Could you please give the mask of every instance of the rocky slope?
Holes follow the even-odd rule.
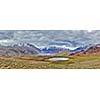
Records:
[[[86,49],[87,50],[83,50],[70,54],[73,55],[79,56],[84,55],[100,55],[100,44],[98,44],[93,46],[92,46]]]
[[[40,50],[33,45],[29,44],[15,44],[17,45],[9,46],[0,46],[0,56],[10,56],[23,55],[35,55],[40,53]]]

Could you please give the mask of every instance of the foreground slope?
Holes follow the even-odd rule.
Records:
[[[81,69],[81,68],[83,69],[98,68],[100,69],[100,56],[63,56],[61,57],[66,57],[70,59],[67,61],[50,61],[47,59],[55,57],[60,57],[58,56],[32,56],[28,55],[26,56],[11,56],[13,57],[9,56],[8,57],[6,56],[7,57],[1,56],[0,59],[0,68],[5,69],[36,69],[34,68],[39,69],[39,68],[42,69],[55,69],[53,68],[60,69],[58,68],[63,69],[78,69],[76,68]]]

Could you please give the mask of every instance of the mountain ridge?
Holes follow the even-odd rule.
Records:
[[[72,55],[80,56],[87,55],[89,56],[94,55],[100,55],[100,44],[98,44],[91,46],[86,48],[86,49],[79,51],[76,52],[71,54]]]
[[[10,56],[23,55],[35,55],[40,53],[41,51],[36,47],[35,46],[28,43],[29,44],[16,44],[12,46],[1,46],[0,44],[0,55],[3,56]]]

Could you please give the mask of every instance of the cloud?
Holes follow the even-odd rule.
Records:
[[[57,45],[62,46],[60,45],[65,45],[67,47],[72,47],[83,46],[91,44],[95,44],[100,43],[100,30],[10,30],[12,31],[8,30],[2,30],[4,31],[0,31],[0,44],[5,43],[9,43],[7,44],[14,43],[19,43],[21,42],[26,43],[30,43],[34,44],[38,46],[44,46]]]
[[[3,39],[5,40],[0,40],[0,43],[11,43],[15,41],[13,40]]]

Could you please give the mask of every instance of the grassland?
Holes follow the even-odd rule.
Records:
[[[3,69],[75,69],[73,68],[78,69],[89,69],[96,68],[100,68],[100,56],[60,56],[56,55],[48,56],[39,56],[41,55],[36,56],[32,56],[26,55],[28,56],[12,56],[14,57],[6,56],[1,56],[0,59],[0,68]],[[67,61],[51,61],[47,59],[51,58],[53,57],[67,57],[70,59]]]

